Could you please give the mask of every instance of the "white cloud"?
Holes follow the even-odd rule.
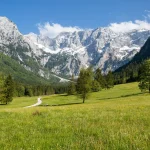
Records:
[[[51,38],[54,38],[62,32],[72,32],[79,31],[83,30],[78,27],[74,27],[68,26],[70,27],[64,27],[59,24],[55,23],[50,24],[48,21],[47,23],[43,24],[44,25],[38,24],[38,28],[40,33],[40,35],[45,36],[47,36]]]
[[[145,10],[146,14],[144,15],[143,16],[145,20],[144,21],[142,20],[138,20],[125,22],[117,23],[111,23],[109,26],[109,28],[115,32],[124,32],[122,33],[127,32],[129,32],[133,30],[150,30],[150,12],[149,10]]]
[[[133,22],[131,21],[127,22],[115,23],[110,24],[109,28],[115,32],[129,32],[133,30],[137,30],[135,29],[140,30],[140,29],[143,30],[141,29],[150,30],[150,23],[146,21],[137,20]]]
[[[150,30],[150,12],[149,10],[145,10],[146,13],[147,14],[142,16],[145,18],[145,21],[139,20],[125,22],[117,23],[112,23],[108,26],[112,31],[116,32],[120,32],[124,33],[125,32],[129,32],[133,30]],[[57,23],[51,23],[47,22],[43,24],[38,24],[38,29],[41,36],[47,36],[51,38],[54,38],[62,32],[72,32],[86,30],[93,30],[91,29],[82,29],[76,26],[74,27],[70,26],[66,27],[68,26],[65,27]]]

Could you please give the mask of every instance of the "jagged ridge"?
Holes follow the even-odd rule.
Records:
[[[81,68],[83,67],[87,67],[91,65],[95,68],[101,68],[105,73],[109,70],[115,70],[121,66],[129,62],[133,57],[140,49],[149,36],[150,32],[149,30],[135,30],[128,32],[121,33],[112,31],[109,27],[103,28],[98,28],[94,30],[90,30],[80,31],[72,33],[64,32],[66,33],[60,33],[57,37],[52,39],[48,37],[45,37],[31,33],[27,35],[22,35],[18,30],[16,25],[8,19],[4,17],[0,17],[0,51],[9,56],[15,59],[27,69],[31,71],[39,73],[43,77],[49,78],[50,72],[54,73],[61,76],[69,76],[73,74],[78,75]]]

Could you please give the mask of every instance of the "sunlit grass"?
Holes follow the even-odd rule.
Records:
[[[29,106],[37,102],[37,98],[39,97],[17,97],[13,98],[13,101],[7,105],[2,105],[1,103],[0,108],[0,110],[4,108],[7,108],[5,109],[10,108],[20,108],[24,107]]]
[[[108,150],[150,150],[150,94],[141,94],[137,87],[137,83],[131,84],[119,85],[109,91],[105,90],[101,92],[92,94],[85,104],[80,104],[56,106],[41,106],[27,109],[21,107],[26,104],[20,104],[19,98],[14,101],[14,107],[17,109],[12,109],[13,105],[10,104],[12,108],[3,108],[0,112],[0,124],[1,128],[0,141],[0,149],[9,150],[19,149],[47,150],[51,149],[58,150],[74,149],[77,150],[101,150],[99,149]],[[43,104],[47,104],[51,105],[83,102],[75,96],[54,95],[52,96],[43,97]],[[35,104],[36,98],[31,98]],[[25,100],[23,97],[21,101]],[[27,98],[27,104],[29,105]],[[18,102],[18,108],[16,107]]]
[[[107,90],[103,90],[99,92],[91,93],[89,97],[86,101],[86,103],[96,103],[100,101],[101,100],[109,100],[121,98],[126,97],[137,96],[137,97],[141,95],[142,94],[138,88],[138,83],[130,83],[132,84],[128,84],[118,85],[111,89]],[[65,94],[60,94],[62,95],[58,95],[46,96],[42,98],[43,102],[42,105],[47,105],[45,104],[52,105],[58,105],[69,104],[78,103],[82,103],[82,99],[76,96],[68,96]]]

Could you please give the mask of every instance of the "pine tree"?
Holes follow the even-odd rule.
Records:
[[[54,89],[50,86],[46,86],[45,89],[45,95],[55,94],[54,93]]]
[[[4,83],[3,98],[2,102],[3,100],[3,103],[8,104],[10,102],[12,102],[13,98],[14,87],[14,83],[10,74],[5,80]]]
[[[24,86],[18,83],[14,83],[14,96],[15,96],[19,97],[24,96],[25,92],[25,90]]]
[[[102,74],[100,69],[98,68],[95,73],[95,80],[98,81],[101,87],[101,88],[105,88],[106,86],[106,81],[103,75]]]
[[[33,92],[30,86],[26,86],[25,89],[25,96],[31,96],[29,97],[33,96]]]
[[[92,90],[93,92],[97,92],[101,90],[101,88],[99,82],[97,80],[93,80],[92,83]]]
[[[70,95],[74,95],[76,93],[76,89],[74,80],[74,76],[72,74],[72,78],[70,83],[69,84],[67,94]]]
[[[141,68],[141,69],[140,73],[141,72],[140,76],[140,80],[139,87],[141,90],[142,91],[147,91],[148,90],[150,94],[150,60],[146,60],[146,62],[145,60]]]
[[[3,74],[0,73],[0,102],[2,102],[3,96],[3,90],[4,82],[5,78]]]
[[[113,87],[114,85],[114,79],[113,75],[111,71],[109,71],[105,78],[106,78],[106,88],[108,89]]]
[[[122,81],[121,83],[124,84],[126,83],[126,73],[124,71],[122,74],[122,79],[121,77]]]
[[[91,92],[92,85],[93,73],[91,68],[87,68],[89,69],[81,69],[79,76],[79,78],[77,80],[77,95],[78,93],[83,100],[83,104],[85,101],[86,98],[87,100],[90,90]]]

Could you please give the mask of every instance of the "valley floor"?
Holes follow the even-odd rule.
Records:
[[[0,149],[5,150],[23,149],[44,150],[54,149],[55,150],[66,150],[67,149],[72,150],[86,149],[93,150],[91,149],[104,150],[149,150],[150,148],[150,93],[142,94],[139,90],[136,83],[130,83],[132,84],[117,85],[112,89],[103,91],[96,93],[92,93],[88,100],[83,105],[81,100],[75,96],[58,95],[46,96],[42,98],[43,103],[40,106],[27,109],[23,107],[36,103],[38,97],[26,98],[15,98],[13,102],[7,106],[0,105],[0,124],[1,128],[0,141]]]

